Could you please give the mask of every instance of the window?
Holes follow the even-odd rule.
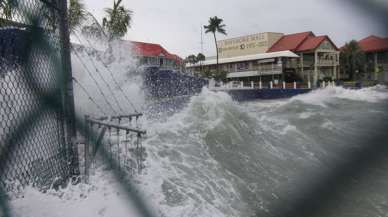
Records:
[[[243,70],[247,70],[249,67],[249,63],[248,62],[244,62],[242,63],[238,63],[237,66],[237,70],[242,71]]]

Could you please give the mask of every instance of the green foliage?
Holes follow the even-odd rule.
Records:
[[[15,0],[0,0],[0,19],[3,19],[10,20],[12,19],[12,14],[13,16],[14,9],[17,5],[17,1]],[[0,24],[3,22],[0,20]]]
[[[206,70],[207,71],[203,71],[200,73],[201,77],[210,78],[214,77],[212,75],[214,74],[210,71]]]
[[[215,80],[220,81],[225,81],[227,77],[228,72],[226,71],[219,71],[221,72],[216,72],[213,77],[214,77]]]
[[[85,10],[84,3],[83,5],[82,0],[70,0],[70,3],[68,11],[69,21],[69,29],[72,33],[78,26],[80,26],[86,15]]]
[[[203,60],[204,62],[206,58],[204,54],[200,53],[198,53],[196,57],[197,61],[202,62]]]
[[[132,18],[132,11],[127,9],[120,5],[122,1],[123,0],[117,0],[119,1],[114,1],[113,8],[106,8],[105,11],[107,13],[107,17],[103,17],[103,26],[107,32],[110,38],[110,39],[119,38],[123,37],[127,32],[130,27],[130,23]]]
[[[192,64],[196,64],[198,61],[196,56],[194,55],[190,55],[186,58],[186,62]]]
[[[211,17],[209,20],[209,24],[204,26],[205,30],[205,33],[211,33],[215,34],[217,32],[222,34],[227,35],[225,28],[226,26],[227,25],[223,24],[223,19],[221,19],[216,16],[215,17]]]
[[[366,72],[366,56],[364,52],[362,50],[357,41],[353,40],[347,43],[346,43],[340,54],[340,63],[342,70],[349,75],[349,79],[351,80],[355,79],[359,79],[363,76],[361,75]]]

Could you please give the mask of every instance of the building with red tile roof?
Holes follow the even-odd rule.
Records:
[[[388,51],[388,38],[384,38],[372,35],[363,39],[358,42],[363,51],[367,53],[375,52],[379,52]]]
[[[316,36],[312,31],[291,34],[273,33],[261,33],[223,40],[217,42],[221,51],[220,68],[224,71],[229,72],[228,77],[231,78],[246,79],[247,81],[268,79],[289,82],[298,81],[315,86],[322,80],[336,80],[340,78],[339,69],[339,49],[327,35]],[[209,59],[203,62],[201,66],[188,66],[199,70],[206,70],[211,71],[216,69],[214,60]],[[262,51],[265,46],[269,46],[263,51]]]
[[[305,80],[309,81],[315,85],[321,80],[335,80],[344,76],[339,74],[339,49],[327,35],[317,36],[312,32],[306,32],[284,35],[266,52],[276,52],[289,50],[299,55],[300,59],[294,64],[295,73]]]
[[[379,37],[374,35],[371,35],[359,41],[358,42],[362,50],[366,53],[367,61],[367,73],[368,71],[367,78],[373,80],[386,83],[388,82],[388,38]]]
[[[313,32],[304,32],[300,33],[297,33],[293,34],[285,35],[276,42],[267,52],[273,52],[284,51],[289,50],[295,52],[302,52],[316,49],[325,41],[326,41],[330,42],[333,47],[337,50],[338,50],[337,46],[335,45],[327,35],[321,36],[315,36]]]
[[[159,44],[140,42],[135,41],[131,41],[132,49],[134,57],[135,56],[138,58],[141,65],[153,66],[157,66],[163,68],[167,68],[171,69],[172,68],[176,69],[180,67],[184,61],[177,55],[169,52]]]

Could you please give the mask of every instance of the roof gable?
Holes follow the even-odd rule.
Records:
[[[314,50],[325,45],[325,47],[321,49],[323,49],[338,50],[337,46],[334,44],[328,36],[324,35],[325,36],[310,37],[303,42],[297,49],[298,52],[306,51],[310,50]],[[327,44],[324,43],[326,42]]]
[[[132,41],[131,40],[133,52],[139,56],[156,57],[162,56],[168,58],[166,59],[171,59],[177,61],[175,62],[180,63],[183,61],[182,60],[179,56],[170,53],[160,45],[158,44],[149,43]]]
[[[310,37],[314,37],[315,35],[310,31],[311,32],[307,32],[297,33],[293,34],[285,35],[278,40],[267,52],[274,52],[283,51],[287,50],[296,51],[299,46],[308,38]]]

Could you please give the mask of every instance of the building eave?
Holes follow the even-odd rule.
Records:
[[[299,56],[293,52],[291,51],[281,51],[277,52],[265,53],[250,55],[242,56],[230,58],[227,58],[219,59],[219,64],[233,63],[240,62],[258,60],[274,58],[286,57],[293,58],[299,58]],[[188,64],[187,67],[196,67],[203,66],[216,65],[216,59],[211,59],[213,60],[208,60],[204,61],[201,63],[192,64]]]

